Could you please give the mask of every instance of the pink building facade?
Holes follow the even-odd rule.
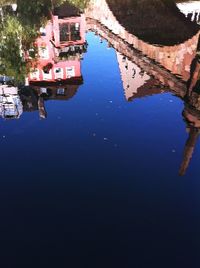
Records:
[[[28,77],[29,84],[36,83],[44,82],[51,83],[62,82],[66,82],[69,80],[80,79],[82,78],[81,69],[81,58],[86,46],[85,33],[85,19],[84,14],[76,17],[64,18],[61,19],[57,16],[52,15],[52,19],[49,21],[45,27],[40,29],[40,36],[36,39],[36,44],[38,51],[37,60],[32,64],[34,65]]]

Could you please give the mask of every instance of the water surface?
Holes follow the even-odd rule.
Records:
[[[200,169],[199,160],[200,154],[199,131],[198,88],[198,80],[188,98],[187,80],[191,79],[191,72],[185,68],[185,62],[180,61],[170,70],[169,57],[167,62],[159,58],[160,62],[156,62],[128,45],[122,54],[123,40],[113,39],[113,32],[109,35],[96,23],[96,28],[91,29],[94,18],[89,17],[85,25],[87,31],[84,35],[84,49],[76,53],[68,52],[67,58],[62,60],[63,68],[72,68],[73,60],[80,72],[77,76],[74,68],[75,75],[59,81],[31,80],[35,75],[26,74],[26,84],[20,81],[4,82],[18,88],[18,112],[11,116],[11,109],[7,111],[3,92],[0,128],[1,161],[0,202],[1,219],[2,267],[46,267],[50,265],[57,267],[114,267],[118,265],[122,267],[180,267],[184,265],[195,268],[199,266],[199,229],[200,183],[199,179]],[[49,76],[54,67],[48,66],[40,54],[37,69]],[[195,48],[191,59],[185,54],[191,63],[196,58]],[[44,66],[51,69],[45,73]],[[117,47],[120,41],[121,46],[117,51]],[[54,63],[61,66],[58,60]]]

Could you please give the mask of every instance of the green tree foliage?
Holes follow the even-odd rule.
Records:
[[[79,8],[82,10],[85,8],[86,8],[87,4],[88,4],[89,0],[69,0],[70,3]]]
[[[15,77],[19,80],[23,79],[23,75],[22,75],[25,71],[26,65],[25,67],[25,63],[22,58],[21,49],[20,49],[22,45],[21,42],[23,34],[23,28],[16,17],[8,16],[7,16],[4,21],[3,26],[1,23],[1,29],[0,27],[2,37],[0,43],[0,74],[6,74],[6,75],[11,77]]]
[[[17,2],[15,0],[11,1],[13,0],[0,0],[0,7],[5,5],[9,5],[15,3]]]
[[[19,82],[24,81],[25,77],[29,71],[29,64],[25,62],[24,55],[24,51],[27,51],[32,48],[35,50],[34,42],[38,35],[38,31],[40,26],[46,23],[51,7],[51,1],[47,0],[37,0],[31,1],[17,0],[17,15],[10,11],[11,9],[4,7],[13,1],[0,0],[0,4],[3,8],[3,17],[1,18],[0,31],[1,36],[0,43],[0,74],[2,74],[13,77]]]

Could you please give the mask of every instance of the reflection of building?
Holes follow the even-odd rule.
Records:
[[[69,4],[65,4],[53,10],[51,19],[47,24],[45,28],[40,28],[41,36],[36,41],[36,45],[38,48],[38,61],[33,63],[34,66],[28,78],[30,86],[29,91],[24,92],[21,96],[26,111],[38,110],[41,118],[47,118],[47,113],[45,109],[45,101],[50,99],[59,100],[66,100],[74,96],[79,86],[83,81],[81,71],[81,59],[86,49],[85,30],[85,19],[84,15],[80,14],[80,10]]]
[[[198,53],[191,66],[190,79],[188,82],[188,89],[189,93],[187,97],[187,100],[183,114],[185,120],[187,124],[187,129],[189,133],[189,136],[186,143],[184,151],[183,158],[179,172],[182,177],[186,172],[192,158],[193,153],[200,134],[200,97],[199,93],[200,89],[200,73],[199,58]],[[166,90],[156,79],[149,75],[127,57],[123,55],[118,52],[116,52],[123,85],[126,99],[129,101],[138,98],[166,92]],[[171,90],[168,87],[167,90]]]
[[[141,52],[140,57],[140,63],[144,55],[153,60],[172,73],[181,77],[186,82],[190,76],[190,65],[196,54],[196,50],[200,32],[198,26],[184,17],[172,1],[171,0],[169,6],[163,2],[162,6],[156,1],[154,8],[148,0],[143,4],[134,5],[134,2],[129,0],[123,1],[101,0],[94,0],[89,2],[88,8],[86,9],[87,29],[100,33],[101,36],[109,41],[113,47],[120,51],[123,40],[127,47],[131,47]],[[110,41],[111,34],[113,37]]]
[[[125,94],[126,99],[129,101],[138,98],[151,95],[158,94],[163,92],[162,87],[158,81],[151,77],[137,65],[129,59],[123,55],[118,52],[116,52],[117,54],[117,58],[121,75],[121,77]]]
[[[188,83],[187,104],[185,106],[183,113],[184,118],[187,124],[187,128],[189,133],[189,136],[185,146],[183,160],[180,169],[180,175],[184,175],[190,163],[196,144],[200,134],[200,94],[199,96],[200,90],[200,61],[199,52],[198,52],[191,66],[191,75],[189,80]]]
[[[32,87],[24,88],[24,89],[20,91],[20,96],[23,106],[24,112],[28,112],[39,111],[40,118],[45,119],[47,116],[47,112],[45,108],[45,102],[49,100],[53,100],[62,101],[68,100],[74,96],[78,90],[79,86],[82,82],[81,80],[79,81],[74,81],[73,83],[69,84],[56,85],[56,84],[52,85],[48,85],[44,86],[40,85],[32,85]]]
[[[23,112],[23,107],[20,98],[18,94],[18,88],[12,86],[4,85],[0,85],[0,115],[2,118],[9,119],[16,119],[20,117]]]
[[[79,15],[78,12],[76,16],[68,17],[64,17],[60,18],[58,14],[52,14],[52,19],[47,23],[46,27],[40,29],[41,35],[36,41],[36,45],[38,48],[38,58],[36,63],[33,63],[33,68],[29,76],[29,80],[30,84],[33,83],[47,82],[49,83],[64,82],[71,79],[82,79],[81,70],[81,63],[80,61],[84,52],[86,48],[85,33],[85,19],[83,14]]]

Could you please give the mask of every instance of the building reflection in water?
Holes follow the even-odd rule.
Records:
[[[200,132],[200,77],[200,54],[199,52],[200,48],[198,45],[196,58],[195,58],[191,67],[191,76],[188,82],[188,90],[187,94],[185,98],[185,107],[183,113],[183,117],[186,123],[189,136],[185,146],[184,152],[183,161],[180,168],[180,175],[184,175],[190,163]]]
[[[177,20],[177,23],[183,26],[186,31],[193,32],[193,36],[191,35],[184,41],[179,42],[179,39],[172,35],[172,44],[168,45],[163,45],[159,44],[159,39],[157,45],[151,44],[151,39],[146,36],[149,40],[144,41],[136,36],[132,30],[133,27],[128,24],[128,21],[134,22],[134,12],[131,1],[125,1],[127,9],[122,8],[124,2],[118,2],[102,0],[98,1],[94,0],[87,10],[87,29],[93,31],[109,42],[109,45],[113,47],[116,51],[118,62],[126,100],[130,101],[138,98],[170,91],[185,100],[185,108],[183,114],[189,133],[189,137],[186,143],[183,159],[180,170],[180,175],[184,175],[188,167],[193,154],[200,130],[200,100],[199,96],[200,90],[200,72],[199,53],[200,49],[198,44],[199,36],[199,28],[195,26],[186,19],[178,15],[179,11],[174,9],[167,14],[171,17],[176,13],[180,21]],[[168,24],[165,31],[169,33],[167,30],[171,26]],[[161,35],[165,27],[164,23],[161,33]],[[180,35],[180,38],[184,37]]]
[[[187,91],[185,96],[180,95],[185,101],[185,107],[183,113],[183,118],[186,123],[186,129],[189,134],[186,144],[184,149],[183,158],[179,172],[181,176],[185,175],[188,168],[194,152],[196,143],[197,143],[200,133],[200,68],[200,62],[199,45],[197,48],[197,53],[191,65],[190,78],[187,83]],[[120,71],[124,89],[126,101],[132,101],[137,98],[146,97],[151,95],[164,93],[168,91],[173,93],[173,88],[166,88],[154,77],[149,76],[147,73],[125,56],[116,52]],[[177,91],[176,90],[176,95],[179,96]]]
[[[36,62],[33,62],[34,66],[28,77],[28,82],[32,90],[27,98],[26,94],[20,97],[23,99],[23,103],[26,107],[25,111],[31,111],[31,108],[39,110],[40,118],[47,118],[47,113],[44,105],[44,101],[49,99],[60,100],[66,100],[74,96],[78,89],[78,86],[83,83],[83,80],[81,72],[81,59],[83,58],[83,54],[87,48],[85,37],[85,17],[78,9],[73,6],[68,4],[65,4],[60,7],[55,9],[52,13],[51,20],[49,20],[45,28],[40,28],[41,36],[35,41],[38,48],[38,57]],[[32,95],[32,104],[30,103],[31,99],[30,98]],[[26,104],[26,100],[29,100],[28,105]]]
[[[120,46],[123,45],[125,51],[128,45],[133,48],[141,52],[140,59],[143,54],[155,61],[174,74],[182,77],[186,82],[189,78],[190,66],[192,61],[196,54],[196,48],[199,37],[199,28],[196,24],[189,21],[172,3],[167,7],[161,8],[160,12],[150,4],[143,7],[143,5],[139,5],[135,6],[132,1],[126,0],[121,1],[105,0],[94,0],[89,3],[87,10],[86,8],[87,28],[97,32],[104,37],[120,52],[124,54],[121,50]],[[174,22],[176,26],[176,31],[174,31],[174,27],[172,22]]]
[[[111,47],[115,49],[116,53],[125,95],[126,101],[132,101],[137,98],[163,93],[168,91],[173,93],[185,100],[185,106],[183,115],[189,135],[185,148],[183,157],[183,161],[180,168],[180,175],[184,175],[190,163],[200,131],[200,100],[199,96],[200,90],[199,85],[200,71],[198,39],[200,33],[196,33],[183,43],[169,46],[163,46],[153,45],[140,40],[129,31],[117,20],[118,9],[115,6],[115,15],[110,8],[111,4],[107,5],[105,0],[91,2],[95,6],[90,6],[84,13],[80,13],[80,10],[71,5],[67,4],[61,6],[53,11],[50,19],[45,27],[40,27],[40,35],[35,42],[38,49],[38,56],[36,61],[27,53],[27,59],[32,61],[33,68],[27,78],[27,87],[23,88],[18,92],[17,88],[1,85],[0,92],[0,112],[2,117],[7,118],[19,118],[23,111],[31,112],[38,109],[40,118],[47,118],[47,113],[45,106],[45,101],[50,100],[67,100],[75,95],[79,87],[83,82],[81,71],[81,60],[87,48],[85,33],[87,30],[95,32],[101,39],[105,39]],[[123,11],[119,16],[121,21],[123,16]]]
[[[83,81],[76,81],[75,79],[73,84],[73,80],[71,80],[71,84],[56,84],[50,85],[43,87],[39,85],[37,86],[33,86],[21,89],[20,92],[20,96],[23,106],[23,108],[24,112],[28,112],[39,111],[39,115],[41,119],[46,119],[47,117],[47,112],[45,108],[45,102],[49,100],[53,100],[62,101],[68,100],[74,96],[78,90],[79,86],[82,82]]]
[[[116,51],[118,63],[119,67],[125,95],[125,97],[127,101],[131,101],[134,99],[152,95],[166,92],[167,91],[158,80],[148,74],[136,64],[130,60],[130,59]]]

